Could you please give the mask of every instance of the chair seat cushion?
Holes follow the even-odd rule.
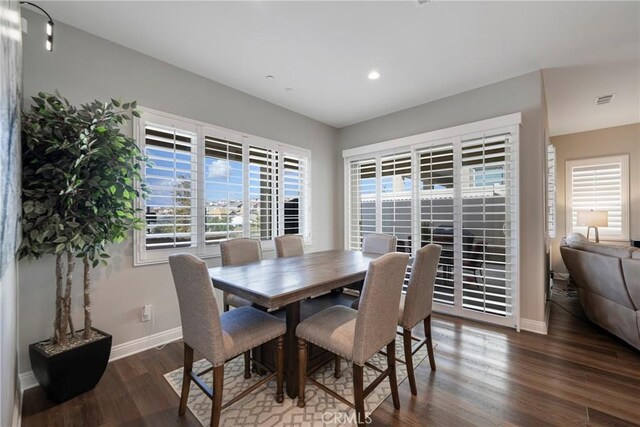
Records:
[[[250,301],[246,299],[233,294],[227,293],[225,293],[224,298],[224,302],[229,305],[233,307],[246,307],[244,306],[250,307],[255,305]]]
[[[249,350],[285,334],[286,330],[286,326],[284,321],[255,308],[251,307],[240,307],[224,313],[220,316],[223,338],[225,356],[226,360],[230,359]]]
[[[297,326],[296,335],[300,338],[319,346],[348,360],[352,360],[357,311],[348,307],[337,305],[328,308],[304,320]]]

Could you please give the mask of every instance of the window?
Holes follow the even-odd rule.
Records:
[[[550,238],[556,238],[556,151],[554,145],[548,144],[547,147],[547,192],[546,196],[547,206],[547,230]]]
[[[272,248],[272,239],[280,234],[301,234],[309,243],[310,229],[308,207],[310,154],[308,150],[188,120],[176,118],[167,114],[145,110],[142,118],[134,121],[140,147],[153,163],[144,169],[144,179],[151,193],[148,199],[138,201],[146,223],[146,230],[135,232],[135,265],[164,262],[172,252],[191,252],[203,257],[219,255],[219,242],[238,237],[249,237],[262,240],[264,249]]]
[[[566,161],[566,173],[567,233],[577,232],[587,235],[587,227],[577,225],[578,211],[606,211],[608,215],[608,227],[598,227],[601,240],[625,241],[629,239],[629,187],[628,155],[615,156]]]
[[[426,244],[435,243],[442,246],[434,289],[434,309],[441,312],[511,326],[517,326],[518,247],[518,126],[520,118],[518,114],[486,121],[344,151],[346,176],[345,247],[360,250],[363,235],[370,233],[394,234],[398,240],[397,251],[412,253]]]

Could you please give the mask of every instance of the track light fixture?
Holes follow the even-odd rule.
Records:
[[[36,8],[43,12],[47,16],[48,20],[46,27],[46,32],[47,36],[46,38],[45,47],[47,51],[52,52],[53,50],[54,23],[50,15],[41,7],[33,3],[25,1],[20,1],[20,4],[28,5]]]

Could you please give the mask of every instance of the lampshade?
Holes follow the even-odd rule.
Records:
[[[600,227],[608,227],[608,211],[592,211],[578,211],[577,216],[577,226]]]

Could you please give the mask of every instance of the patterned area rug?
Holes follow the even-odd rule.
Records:
[[[220,426],[285,426],[296,427],[345,426],[354,425],[355,415],[354,410],[309,382],[306,388],[306,408],[297,408],[297,399],[292,400],[286,396],[282,404],[275,403],[275,379],[221,412]],[[254,373],[250,379],[244,379],[244,361],[241,356],[225,364],[225,374],[223,404],[253,384],[262,378]],[[341,378],[335,379],[333,375],[333,363],[329,363],[314,374],[315,379],[335,391],[353,403],[352,368],[343,360]],[[211,400],[192,382],[187,406],[203,426],[210,426]],[[366,398],[365,409],[369,415],[392,393],[387,378]],[[182,367],[165,375],[166,379],[179,396],[182,379]],[[370,384],[379,374],[374,370],[365,366],[364,373],[364,387]],[[369,361],[372,365],[385,369],[387,357],[377,354]],[[397,372],[398,384],[407,378],[406,364],[397,362]],[[415,368],[428,356],[425,345],[413,357]],[[402,338],[396,339],[396,353],[398,358],[404,360]],[[204,359],[194,363],[194,371],[199,372],[210,366]],[[209,373],[205,378],[211,387],[212,377]]]

